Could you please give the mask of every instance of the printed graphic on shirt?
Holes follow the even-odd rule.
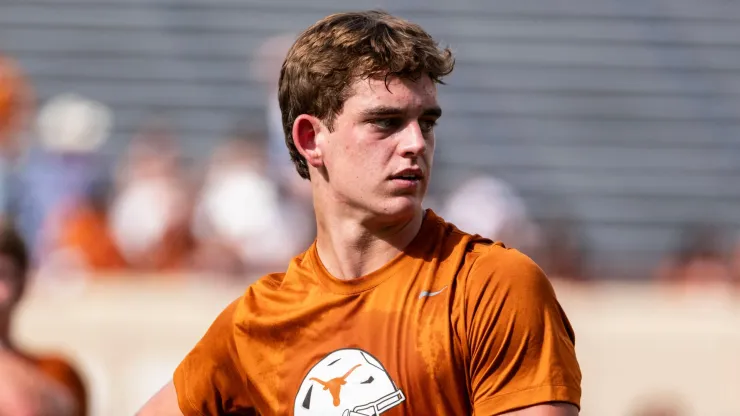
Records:
[[[370,354],[360,349],[342,349],[330,353],[316,364],[305,377],[297,393],[294,405],[294,416],[378,416],[405,401],[405,396],[392,380],[382,364]]]

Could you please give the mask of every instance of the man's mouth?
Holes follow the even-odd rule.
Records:
[[[401,180],[416,181],[421,180],[421,176],[416,175],[412,175],[408,174],[410,175],[397,175],[392,177],[392,179],[397,180]]]
[[[421,169],[415,168],[410,168],[412,169],[407,169],[400,172],[390,177],[392,180],[411,181],[417,182],[423,179],[423,174]]]

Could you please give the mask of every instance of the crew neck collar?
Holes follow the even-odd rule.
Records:
[[[375,271],[360,277],[345,280],[337,278],[330,274],[319,257],[317,249],[316,240],[308,250],[309,259],[315,275],[321,284],[332,293],[347,295],[356,294],[373,289],[391,277],[397,274],[404,269],[408,270],[410,264],[423,259],[429,247],[434,241],[433,236],[441,219],[431,209],[427,209],[421,226],[416,236],[402,251],[387,263]]]

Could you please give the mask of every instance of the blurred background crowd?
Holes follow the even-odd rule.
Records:
[[[706,338],[699,352],[676,358],[675,365],[719,353],[712,342],[740,345],[740,290],[740,4],[720,0],[570,1],[565,2],[406,0],[388,1],[136,0],[0,0],[0,206],[4,228],[16,230],[28,248],[28,277],[32,284],[25,328],[16,329],[27,345],[53,346],[76,359],[93,404],[91,414],[113,414],[109,403],[119,400],[132,410],[152,389],[114,401],[102,386],[108,366],[86,363],[84,350],[93,344],[49,335],[49,314],[58,314],[65,328],[83,328],[69,310],[93,303],[97,309],[85,312],[106,319],[117,303],[152,317],[157,298],[145,295],[193,285],[198,293],[223,290],[235,295],[264,272],[283,270],[291,257],[308,247],[314,237],[309,184],[297,176],[286,150],[275,89],[282,59],[297,32],[327,14],[340,10],[380,7],[419,23],[457,54],[456,69],[439,92],[444,114],[437,131],[438,148],[428,206],[462,229],[475,231],[519,249],[534,258],[555,282],[577,330],[582,321],[586,359],[585,397],[594,378],[607,377],[595,362],[609,359],[589,326],[608,327],[608,322],[588,323],[589,309],[597,304],[609,319],[634,314],[635,323],[663,306],[668,326],[684,328],[689,339]],[[694,408],[714,397],[659,384],[680,393],[657,405],[633,406],[648,390],[628,394],[608,412],[596,403],[583,415],[740,415],[738,401],[716,405],[717,414]],[[740,389],[740,361],[722,362],[728,374],[711,393]],[[178,321],[188,340],[169,358],[175,364],[205,327]],[[658,287],[706,301],[698,306],[683,299],[667,306]],[[673,311],[714,311],[692,327]],[[178,309],[196,308],[183,294]],[[675,337],[662,336],[668,348],[681,344]],[[173,369],[162,364],[161,375]]]

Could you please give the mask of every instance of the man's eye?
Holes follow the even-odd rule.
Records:
[[[421,120],[419,123],[421,131],[425,133],[431,132],[434,129],[437,124],[436,120]]]
[[[388,118],[381,119],[377,119],[371,122],[377,127],[384,130],[392,130],[400,127],[401,123],[400,119]]]

